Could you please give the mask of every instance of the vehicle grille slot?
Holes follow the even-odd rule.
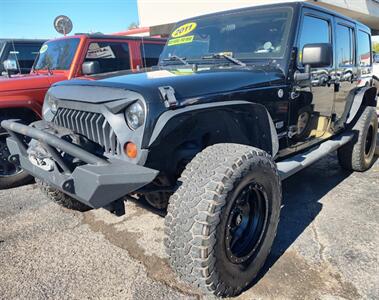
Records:
[[[117,137],[110,124],[102,114],[76,110],[65,108],[59,108],[53,122],[60,126],[68,128],[79,134],[80,134],[86,137],[90,140],[104,147],[104,152],[113,155],[120,153],[122,147],[118,141]]]

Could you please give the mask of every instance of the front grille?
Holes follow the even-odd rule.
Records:
[[[59,108],[54,119],[54,123],[58,125],[72,130],[75,132],[84,136],[90,140],[104,147],[104,151],[112,155],[117,155],[119,151],[120,147],[117,137],[115,133],[109,123],[102,114],[98,113],[89,112],[70,109],[64,108]]]

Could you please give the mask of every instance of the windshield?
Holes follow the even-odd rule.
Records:
[[[216,54],[225,54],[238,59],[256,59],[279,58],[283,56],[286,49],[289,30],[292,17],[292,8],[262,8],[261,9],[253,8],[232,12],[196,18],[178,23],[173,30],[161,56],[161,62],[169,60],[173,56],[184,58],[188,61],[199,59]]]
[[[45,69],[54,70],[69,70],[73,59],[77,49],[80,39],[76,38],[70,38],[66,39],[58,40],[48,42],[43,45],[39,51],[39,55],[34,66],[34,70],[41,70]]]

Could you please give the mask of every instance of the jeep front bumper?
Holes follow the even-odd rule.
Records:
[[[7,130],[10,135],[7,139],[7,144],[11,154],[10,159],[16,161],[18,160],[22,168],[32,175],[85,204],[93,208],[104,207],[151,182],[157,176],[158,171],[141,166],[118,159],[106,159],[93,154],[79,146],[57,136],[60,130],[68,130],[59,126],[51,130],[53,124],[43,121],[34,122],[30,127],[11,120],[6,120],[1,122],[1,127]],[[29,145],[25,141],[25,136],[37,141],[52,158],[53,164],[53,168],[46,168],[36,165],[30,157],[28,150]],[[73,166],[64,159],[62,153],[70,156],[80,161],[80,165]]]

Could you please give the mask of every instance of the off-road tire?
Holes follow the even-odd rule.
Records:
[[[353,126],[352,130],[355,134],[354,139],[350,142],[342,147],[338,151],[338,159],[340,164],[344,169],[361,172],[365,171],[371,167],[375,160],[375,151],[378,128],[378,121],[375,107],[365,107],[355,125]],[[368,152],[366,148],[367,139],[372,136],[371,142],[371,147]]]
[[[2,176],[0,174],[0,189],[6,189],[15,187],[27,184],[33,181],[33,177],[23,170],[22,170],[16,174],[12,175]],[[0,129],[0,135],[4,135],[5,134],[5,130],[1,128]]]
[[[235,144],[217,144],[207,148],[197,155],[186,167],[179,180],[179,187],[169,201],[168,212],[165,221],[165,245],[171,267],[178,273],[179,277],[206,293],[224,297],[238,295],[256,278],[266,259],[271,249],[277,230],[279,219],[282,195],[280,178],[275,164],[266,152],[253,147]],[[232,198],[243,182],[252,179],[264,186],[268,196],[266,228],[262,232],[260,245],[244,270],[239,269],[240,265],[233,264],[225,255],[225,221],[231,216],[226,214]]]
[[[67,195],[64,193],[52,187],[43,181],[39,179],[35,178],[37,185],[44,194],[50,199],[60,205],[66,208],[82,212],[87,211],[91,209],[90,207]]]

